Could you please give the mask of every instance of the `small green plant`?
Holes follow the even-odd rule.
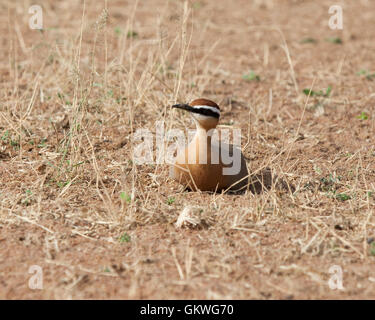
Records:
[[[332,38],[327,38],[326,41],[334,44],[342,44],[343,42],[341,38],[337,37],[330,37]]]
[[[75,164],[72,164],[73,169],[75,167],[77,167],[85,163],[85,161],[81,161]]]
[[[117,35],[121,35],[122,33],[122,31],[120,27],[115,27],[114,31]]]
[[[11,140],[10,143],[10,145],[16,149],[19,147],[19,142],[15,141],[16,140]]]
[[[58,98],[60,99],[62,104],[66,103],[64,104],[68,105],[72,105],[72,104],[69,100],[65,99],[65,97],[63,93],[57,93]]]
[[[136,38],[138,35],[138,33],[134,31],[130,30],[129,30],[127,34],[127,38]]]
[[[372,242],[371,243],[370,248],[370,252],[371,256],[375,256],[375,241],[374,241]]]
[[[119,104],[127,100],[127,98],[125,97],[118,97],[117,99],[116,97],[116,102]]]
[[[313,168],[314,170],[317,174],[321,174],[322,172],[321,168],[315,165],[314,166]]]
[[[70,181],[57,181],[56,183],[59,188],[63,188],[70,183],[68,182]]]
[[[302,44],[311,43],[316,43],[317,41],[316,39],[309,37],[302,39],[301,42]]]
[[[19,142],[13,139],[8,130],[6,130],[3,135],[2,134],[1,140],[10,145],[15,149],[18,149],[19,147]]]
[[[367,80],[373,81],[371,80],[375,79],[375,73],[370,73],[368,70],[362,69],[358,72],[357,71],[357,75],[361,76],[365,76]]]
[[[20,202],[23,204],[27,206],[31,203],[32,193],[33,192],[29,189],[28,188],[25,192],[25,198]]]
[[[351,196],[345,193],[339,193],[337,192],[340,186],[340,182],[342,178],[341,176],[337,176],[334,174],[329,174],[329,176],[320,178],[319,189],[320,191],[324,191],[328,197],[333,198],[339,201],[346,201],[352,198],[351,197]]]
[[[176,199],[173,197],[169,197],[167,200],[167,204],[170,205],[172,205],[175,201]]]
[[[350,199],[352,198],[348,195],[344,193],[338,193],[340,194],[336,194],[336,199],[340,201],[345,201]]]
[[[43,148],[46,146],[45,142],[46,144],[47,138],[42,138],[40,142],[37,146],[39,148]]]
[[[305,95],[316,96],[329,97],[332,89],[331,86],[328,86],[325,92],[321,90],[319,91],[314,91],[308,88],[304,89],[303,92]]]
[[[8,141],[9,136],[9,132],[7,129],[2,136],[1,139],[2,140],[6,142]]]
[[[260,81],[260,76],[255,73],[254,71],[250,71],[250,72],[242,76],[242,78],[246,81]]]
[[[129,236],[126,232],[124,232],[119,239],[120,244],[121,243],[128,242],[132,241],[131,240],[130,234]]]
[[[341,179],[341,176],[337,176],[337,178],[335,175],[329,174],[329,176],[320,178],[320,190],[328,192],[336,193],[337,185]]]
[[[364,112],[361,112],[361,114],[357,116],[358,119],[363,120],[367,120],[368,119],[368,115]]]
[[[128,194],[124,192],[120,192],[120,196],[121,200],[126,201],[129,205],[131,201],[131,199],[130,195],[128,195]]]

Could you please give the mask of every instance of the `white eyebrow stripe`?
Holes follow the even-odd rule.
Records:
[[[207,109],[213,111],[213,112],[218,114],[219,116],[220,114],[220,110],[214,107],[203,105],[195,105],[197,106],[192,106],[193,108],[200,109]]]

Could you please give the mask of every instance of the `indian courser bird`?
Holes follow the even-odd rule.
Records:
[[[176,160],[171,169],[170,176],[191,190],[211,191],[232,190],[232,191],[245,190],[248,183],[248,171],[245,159],[241,151],[238,147],[213,138],[212,134],[218,124],[220,117],[220,108],[215,102],[201,98],[193,101],[189,104],[176,104],[171,107],[181,109],[190,113],[196,125],[196,132],[190,143],[185,147],[177,152]]]

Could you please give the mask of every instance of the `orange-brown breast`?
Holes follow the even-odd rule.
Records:
[[[188,155],[195,146],[195,153],[199,155],[199,149],[198,144],[193,145],[191,144],[181,152],[179,154],[176,159],[176,164],[173,168],[173,176],[177,181],[193,190],[210,191],[220,190],[229,188],[233,184],[247,176],[248,173],[245,160],[241,154],[241,171],[236,175],[223,175],[223,165],[220,158],[219,164],[211,164],[211,146],[207,145],[207,164],[199,164],[199,157],[197,157],[197,163],[188,163]],[[247,184],[247,178],[233,187],[233,189],[239,189]],[[219,153],[219,150],[215,151]]]

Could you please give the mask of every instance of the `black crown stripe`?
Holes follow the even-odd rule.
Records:
[[[193,110],[192,108],[191,112],[207,116],[210,116],[215,118],[219,118],[220,115],[217,113],[209,109],[201,108],[194,108],[193,106]]]

